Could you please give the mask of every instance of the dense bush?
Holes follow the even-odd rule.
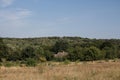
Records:
[[[70,52],[69,53],[67,58],[72,61],[75,61],[80,60],[78,61],[83,60],[84,56],[83,55],[83,51],[84,49],[80,47],[76,47],[72,49],[74,50]]]
[[[65,40],[61,39],[57,41],[53,47],[53,51],[56,53],[62,51],[67,51],[67,50],[69,46],[69,43]]]
[[[120,40],[118,39],[92,39],[77,37],[43,37],[41,38],[25,38],[21,39],[13,38],[0,38],[0,61],[3,61],[3,59],[7,61],[19,61],[28,62],[25,64],[32,65],[36,65],[34,64],[36,61],[38,62],[53,61],[51,60],[58,61],[63,61],[67,60],[74,61],[88,61],[104,59],[109,59],[120,58]],[[68,54],[67,56],[59,58],[55,58],[54,55],[60,52],[67,52]]]
[[[90,48],[85,48],[84,52],[83,57],[85,61],[98,60],[102,58],[102,56],[100,55],[102,55],[100,50],[98,48],[94,47],[88,47]]]
[[[33,67],[37,65],[37,61],[32,58],[27,58],[25,62],[26,66],[33,66]]]
[[[34,48],[30,46],[29,46],[25,48],[24,48],[21,53],[22,58],[21,56],[22,60],[25,60],[27,58],[35,58]]]
[[[0,61],[3,61],[1,59],[3,58],[7,59],[9,54],[8,53],[8,46],[7,48],[6,43],[5,45],[2,38],[0,38],[0,57]]]

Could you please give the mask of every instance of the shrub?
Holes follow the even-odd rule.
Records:
[[[10,67],[15,65],[11,62],[5,62],[4,66],[6,67]]]
[[[36,60],[35,60],[31,58],[27,58],[25,62],[26,66],[36,66],[37,64]]]
[[[86,48],[84,52],[84,60],[86,61],[90,61],[97,60],[101,59],[101,53],[99,49],[95,47],[88,47],[90,48]]]
[[[40,62],[46,62],[47,61],[45,57],[41,57],[39,58]]]
[[[25,47],[22,51],[21,54],[22,60],[24,60],[28,58],[34,58],[35,57],[34,48],[30,46],[27,46],[29,47]]]
[[[68,65],[66,64],[70,64],[70,61],[69,60],[65,60],[64,63],[64,64]]]

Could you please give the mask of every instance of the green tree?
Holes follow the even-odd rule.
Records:
[[[36,56],[34,52],[34,48],[30,46],[27,47],[22,50],[22,51],[21,55],[23,60],[25,60],[27,58],[35,58],[35,56]]]
[[[58,40],[53,47],[53,51],[56,53],[60,51],[67,51],[68,47],[69,47],[69,43],[65,40],[61,39],[63,40]]]
[[[2,38],[0,38],[0,62],[2,58],[3,58],[7,59],[9,54],[8,53],[8,48],[4,43]]]
[[[37,61],[32,58],[27,58],[25,63],[27,67],[28,66],[33,66],[33,67],[37,65]]]
[[[117,54],[115,49],[114,48],[106,47],[103,49],[105,53],[105,58],[108,59],[112,59],[117,58]]]
[[[83,48],[79,47],[75,47],[73,51],[68,54],[68,59],[72,61],[83,60]]]
[[[100,47],[100,49],[103,49],[107,47],[112,48],[113,48],[113,44],[109,41],[106,41],[102,43]]]
[[[38,59],[39,61],[40,57],[44,57],[44,53],[45,53],[44,49],[41,47],[37,48],[36,48],[34,52],[36,59]]]
[[[51,50],[46,50],[44,55],[48,62],[49,61],[53,60],[53,56],[54,58],[53,53],[54,52],[49,51]]]
[[[20,52],[22,51],[19,50],[14,51],[13,53],[9,54],[8,60],[10,61],[14,61],[21,60],[22,57]]]
[[[120,58],[120,44],[117,49],[117,58]]]
[[[94,47],[89,47],[91,48],[85,48],[84,53],[84,60],[88,61],[97,60],[101,59],[101,52],[98,48]]]

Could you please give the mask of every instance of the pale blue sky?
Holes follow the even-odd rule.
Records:
[[[120,40],[120,0],[0,0],[0,36],[3,37],[20,37],[18,38],[25,37],[37,37],[56,36],[77,36],[91,38],[109,38],[107,39],[114,38],[119,38]]]

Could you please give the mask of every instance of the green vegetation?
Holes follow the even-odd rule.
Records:
[[[65,60],[64,63],[64,64],[68,65],[66,64],[70,64],[70,61],[69,60]]]
[[[118,39],[92,39],[77,37],[43,37],[41,38],[20,38],[22,39],[16,38],[0,38],[0,62],[6,62],[10,61],[14,62],[18,61],[19,62],[27,62],[26,64],[30,65],[31,66],[33,65],[34,67],[37,63],[38,62],[55,61],[63,61],[67,62],[64,60],[73,61],[88,61],[99,60],[106,59],[104,60],[113,59],[119,59],[120,57],[120,40]],[[57,57],[54,56],[56,55]]]
[[[37,65],[35,60],[31,58],[26,59],[26,63],[25,61],[26,66],[36,66]]]

